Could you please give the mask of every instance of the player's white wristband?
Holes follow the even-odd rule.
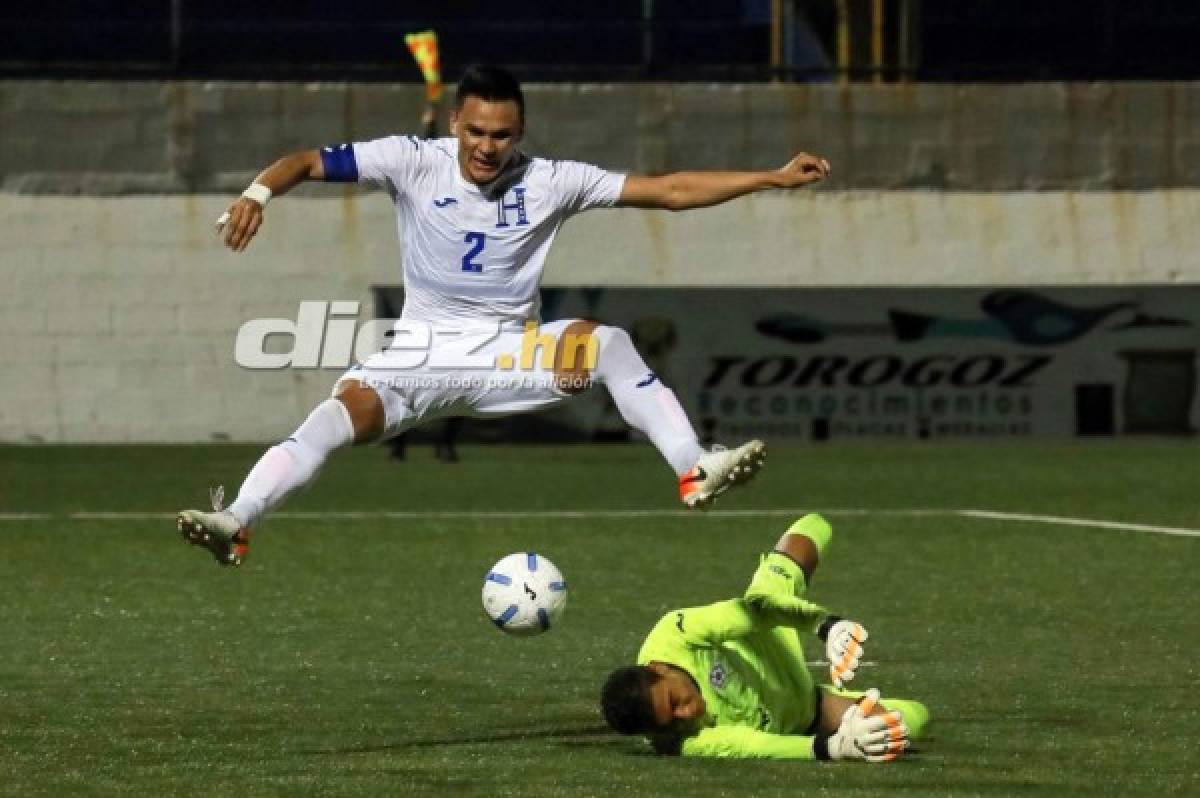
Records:
[[[258,204],[264,209],[274,194],[268,187],[260,183],[254,182],[243,191],[241,196],[250,199]],[[227,210],[221,214],[215,223],[216,230],[220,233],[231,218],[231,213]]]
[[[242,192],[241,196],[254,201],[264,208],[273,196],[271,189],[260,183],[254,182]]]

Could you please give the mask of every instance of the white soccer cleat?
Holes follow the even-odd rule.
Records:
[[[750,480],[764,465],[766,453],[765,444],[760,440],[753,440],[733,449],[716,446],[703,455],[694,467],[679,479],[680,498],[689,508],[707,509],[715,497],[735,486]]]
[[[243,528],[234,516],[226,510],[207,512],[195,510],[184,510],[177,515],[177,527],[186,542],[203,547],[211,552],[221,566],[240,566],[248,552],[249,529]]]

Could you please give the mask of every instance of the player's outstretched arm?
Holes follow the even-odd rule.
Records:
[[[780,169],[765,171],[685,171],[659,176],[630,175],[626,178],[617,206],[672,210],[677,211],[716,205],[752,193],[769,189],[796,189],[822,180],[830,174],[829,162],[823,158],[806,153],[799,153]]]
[[[324,166],[318,150],[314,149],[286,155],[262,171],[240,197],[234,201],[218,219],[216,225],[217,233],[223,236],[225,245],[236,252],[244,251],[262,224],[263,210],[271,197],[285,193],[305,180],[319,180],[324,178]]]

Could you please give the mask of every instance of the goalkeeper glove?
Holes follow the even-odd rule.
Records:
[[[840,688],[853,679],[863,653],[863,644],[868,636],[867,630],[860,624],[831,615],[823,619],[814,630],[818,638],[826,643],[826,654],[830,664],[830,677],[833,684]]]
[[[877,715],[870,715],[879,700],[879,691],[871,688],[860,701],[846,710],[837,731],[833,735],[815,737],[814,742],[814,753],[818,759],[862,759],[874,763],[893,761],[909,747],[908,730],[900,714],[892,711]]]

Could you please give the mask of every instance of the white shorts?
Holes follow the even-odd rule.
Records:
[[[401,321],[394,327],[392,344],[343,374],[334,385],[335,394],[346,380],[357,380],[373,387],[381,398],[385,412],[384,438],[393,437],[430,420],[452,416],[495,417],[543,410],[574,396],[558,387],[553,368],[553,348],[547,357],[542,349],[526,345],[526,332],[515,331],[443,329]],[[536,332],[537,337],[550,336],[556,340],[565,327],[577,320],[561,320],[541,325]]]

